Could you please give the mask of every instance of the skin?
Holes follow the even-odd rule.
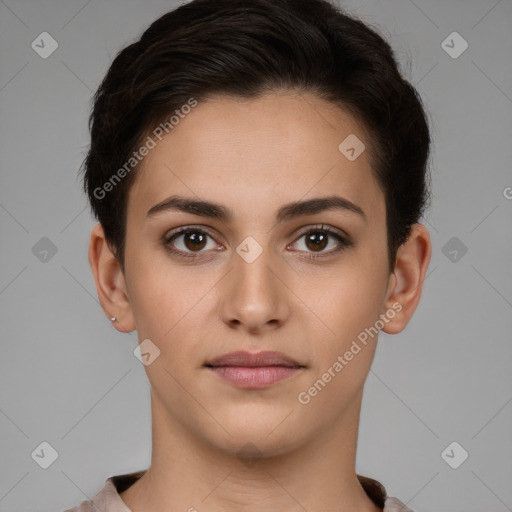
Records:
[[[368,497],[356,478],[355,459],[363,386],[375,355],[376,336],[305,406],[298,401],[298,393],[308,390],[349,347],[358,334],[371,326],[397,302],[402,306],[381,330],[396,334],[404,329],[417,306],[431,253],[430,237],[424,225],[414,224],[409,240],[399,248],[393,273],[388,269],[384,195],[371,171],[368,134],[347,112],[313,95],[281,90],[248,101],[216,96],[200,103],[144,159],[128,199],[125,275],[107,244],[100,224],[91,231],[89,258],[101,304],[108,317],[116,316],[115,328],[124,333],[137,329],[139,341],[149,338],[160,349],[160,356],[145,368],[151,387],[153,449],[151,466],[142,478],[120,495],[133,511],[235,511],[266,512],[277,510],[319,512],[380,510]],[[203,366],[208,359],[236,350],[283,352],[306,366],[291,377],[261,390],[240,389]],[[233,220],[227,222],[178,211],[166,211],[147,219],[146,211],[172,194],[213,201],[233,210]],[[363,208],[366,218],[347,210],[329,210],[276,223],[275,212],[286,203],[336,194]],[[182,234],[167,245],[196,256],[195,260],[167,253],[163,237],[177,228],[191,225],[211,232],[200,248]],[[344,247],[333,237],[318,248],[303,233],[323,225],[348,236],[354,245]],[[368,148],[355,160],[350,162],[337,147],[350,134],[356,134]],[[255,238],[263,252],[250,264],[235,251],[247,236]],[[249,441],[259,449],[259,458],[250,468],[236,454]]]

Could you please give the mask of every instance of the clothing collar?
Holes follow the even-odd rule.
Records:
[[[140,478],[145,474],[146,470],[141,470],[135,472],[112,476],[106,480],[104,489],[94,497],[93,501],[98,510],[102,512],[106,510],[110,512],[132,512],[122,500],[119,494],[131,486]],[[360,475],[357,475],[359,482],[368,496],[380,509],[384,509],[387,496],[386,489],[381,483],[374,479]]]

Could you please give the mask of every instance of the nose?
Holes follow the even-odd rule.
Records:
[[[253,261],[249,263],[237,253],[233,253],[233,267],[224,280],[221,292],[220,307],[220,314],[223,320],[230,328],[242,330],[248,333],[256,334],[275,329],[283,325],[290,315],[290,292],[285,285],[284,262],[280,264],[272,260],[269,249],[264,249],[262,253]]]

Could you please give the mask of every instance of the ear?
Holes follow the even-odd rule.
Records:
[[[101,305],[108,318],[116,317],[116,321],[111,323],[119,332],[132,332],[135,328],[134,318],[128,297],[125,279],[119,261],[114,255],[107,243],[101,224],[97,224],[93,228],[91,232],[89,248],[89,261],[95,281],[98,295]]]
[[[390,276],[385,304],[386,311],[395,311],[394,317],[388,321],[382,329],[385,333],[394,334],[402,331],[406,326],[415,311],[420,299],[424,280],[431,256],[431,244],[429,232],[422,224],[414,224],[411,228],[410,235],[406,242],[398,248],[393,272]]]

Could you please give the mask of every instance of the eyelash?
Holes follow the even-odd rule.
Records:
[[[339,248],[325,252],[316,253],[312,252],[307,256],[303,256],[307,259],[314,260],[321,258],[328,257],[338,253],[344,249],[353,246],[353,242],[345,237],[334,231],[328,226],[322,225],[310,228],[300,233],[294,243],[303,237],[311,234],[320,232],[325,234],[329,237],[335,238],[339,244]],[[183,227],[163,237],[163,244],[166,250],[172,254],[176,255],[183,258],[194,259],[201,257],[201,251],[193,252],[187,252],[171,248],[169,244],[180,235],[188,233],[200,233],[205,234],[214,240],[214,236],[206,229],[192,226]]]

